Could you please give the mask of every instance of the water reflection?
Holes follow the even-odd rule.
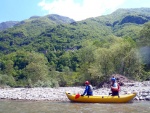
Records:
[[[123,104],[111,104],[89,103],[72,103],[68,101],[69,102],[59,102],[41,101],[24,101],[4,100],[0,100],[0,113],[149,113],[150,111],[150,102],[138,102]]]

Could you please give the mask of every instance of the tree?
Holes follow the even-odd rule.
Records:
[[[140,35],[138,39],[136,41],[140,44],[138,45],[145,46],[150,46],[150,21],[149,23],[145,24],[143,28],[140,32]]]
[[[21,50],[23,51],[19,51],[6,55],[4,56],[6,57],[0,58],[3,60],[0,60],[1,66],[1,73],[13,77],[16,83],[15,86],[30,86],[30,87],[35,85],[36,84],[40,81],[45,82],[51,82],[49,81],[53,79],[50,79],[49,73],[48,62],[44,54],[42,54],[34,52],[29,52],[25,51]]]
[[[112,55],[113,60],[112,61],[114,65],[114,72],[117,73],[121,74],[133,79],[139,79],[143,72],[142,73],[143,69],[142,63],[141,61],[141,57],[138,50],[136,45],[134,41],[130,38],[126,38],[124,39],[123,40],[119,42],[121,43],[116,43],[112,45],[111,50],[113,54]]]
[[[44,65],[37,63],[32,62],[28,65],[27,66],[24,70],[24,72],[23,72],[26,77],[27,81],[28,84],[32,86],[33,85],[34,87],[34,83],[35,84],[39,81],[46,81],[46,80],[48,76],[48,69],[46,65]]]
[[[137,41],[140,47],[139,50],[140,48],[140,52],[142,56],[142,59],[145,65],[145,70],[148,71],[150,70],[150,61],[149,56],[150,58],[150,51],[149,53],[150,49],[150,22],[146,24],[145,24],[143,28],[140,33],[140,35]]]
[[[109,76],[113,71],[114,73],[114,68],[112,62],[112,53],[110,49],[104,48],[100,48],[95,51],[96,62],[96,66],[100,68],[98,69],[102,71],[100,72],[104,75],[102,76]]]
[[[87,41],[83,44],[83,48],[79,50],[79,60],[80,64],[79,64],[81,76],[82,76],[84,81],[86,80],[90,80],[91,78],[91,72],[89,70],[90,66],[94,63],[94,56],[95,46],[91,44],[93,43],[89,41]]]

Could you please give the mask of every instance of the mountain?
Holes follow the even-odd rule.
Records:
[[[17,21],[6,21],[8,22],[4,22],[0,23],[0,31],[5,30],[12,27],[19,22]]]
[[[150,8],[141,8],[137,9],[119,9],[112,13],[112,14],[100,16],[94,18],[90,18],[80,21],[75,21],[67,17],[61,16],[56,14],[43,16],[33,16],[28,19],[20,21],[11,27],[4,30],[0,31],[0,81],[2,85],[6,85],[14,87],[31,87],[35,86],[39,87],[44,86],[44,87],[56,85],[65,86],[72,86],[77,85],[81,86],[87,78],[96,86],[100,83],[108,82],[109,76],[115,73],[118,73],[126,76],[132,79],[139,80],[149,80],[150,70],[149,54],[150,36]],[[38,54],[43,53],[45,54]]]
[[[41,17],[39,16],[34,16],[26,20],[19,22],[13,27],[8,29],[1,32],[0,33],[0,49],[2,53],[9,53],[18,49],[24,48],[24,49],[37,51],[54,50],[66,50],[70,48],[77,48],[81,47],[81,43],[86,40],[90,39],[91,40],[98,40],[100,41],[109,40],[113,37],[130,37],[135,40],[139,35],[140,32],[143,27],[144,24],[150,21],[150,8],[138,8],[134,9],[119,9],[112,13],[113,14],[105,15],[93,18],[89,18],[81,21],[77,21],[77,22],[70,18],[54,14]]]
[[[15,26],[18,26],[24,24],[31,23],[29,24],[33,24],[39,21],[47,22],[47,24],[56,24],[69,23],[74,22],[74,20],[64,16],[62,16],[55,14],[49,14],[51,15],[42,16],[44,17],[37,16],[33,16],[26,20],[22,21]]]
[[[94,20],[98,23],[104,23],[104,26],[106,26],[110,28],[111,28],[113,34],[118,37],[123,37],[130,36],[134,38],[136,38],[138,34],[138,33],[141,29],[143,24],[145,24],[145,23],[150,21],[150,8],[135,8],[133,9],[119,9],[112,13],[113,14],[102,16],[96,17]]]
[[[43,17],[37,16],[33,16],[26,20],[20,21],[22,22],[16,21],[9,21],[0,23],[0,31],[5,30],[9,28],[11,28],[15,26],[19,26],[25,24],[33,24],[39,21],[40,23],[40,20],[42,25],[42,20],[44,25],[44,22],[49,25],[50,24],[56,24],[69,23],[74,22],[74,20],[64,16],[62,16],[55,14],[50,14],[52,15],[47,15]]]
[[[46,30],[48,28],[50,28],[59,24],[65,24],[69,23],[74,22],[74,20],[67,17],[54,14],[50,14],[52,15],[47,15],[42,17],[34,16],[35,17],[30,17],[29,19],[21,21],[22,22],[17,23],[13,29],[10,29],[14,31],[12,32],[15,32],[15,30],[21,29],[23,30],[25,34],[24,35],[28,37],[29,35],[29,37],[33,37],[38,35],[42,32]]]

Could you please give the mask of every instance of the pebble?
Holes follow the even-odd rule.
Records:
[[[0,88],[0,99],[4,99],[21,100],[38,100],[55,101],[69,101],[65,93],[65,92],[69,92],[73,94],[78,94],[76,93],[82,94],[84,91],[84,86],[80,87],[67,87],[49,88],[44,88],[40,87],[36,88]],[[136,92],[137,94],[137,95],[133,100],[141,101],[140,100],[150,101],[150,82],[147,82],[147,84],[145,83],[139,83],[134,86],[122,86],[121,88],[120,95]],[[94,89],[93,91],[94,95],[108,95],[110,91],[110,89],[108,88],[101,88],[97,89]]]

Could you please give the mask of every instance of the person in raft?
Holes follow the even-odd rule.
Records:
[[[117,82],[114,76],[113,78],[112,76],[111,81],[111,93],[108,94],[110,95],[111,94],[113,96],[118,96],[119,98],[119,94],[120,86]]]
[[[88,96],[92,96],[93,94],[93,88],[91,84],[90,84],[88,80],[87,82],[86,80],[85,85],[86,86],[84,92],[81,96],[87,95]]]

